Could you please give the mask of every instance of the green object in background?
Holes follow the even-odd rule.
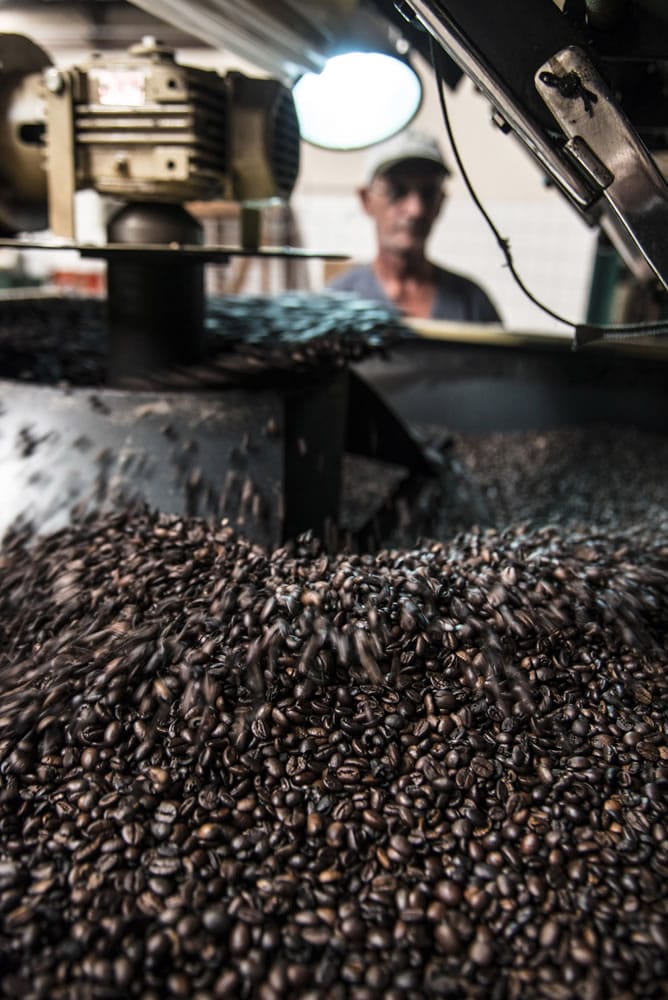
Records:
[[[31,287],[37,287],[43,284],[42,280],[14,270],[6,270],[0,269],[0,289],[5,289]]]
[[[601,233],[599,236],[592,276],[586,319],[587,323],[599,325],[610,323],[615,293],[622,268],[622,262],[617,252],[605,235]]]
[[[16,274],[11,284],[11,287],[38,287],[43,285],[44,283],[43,279],[23,274]]]

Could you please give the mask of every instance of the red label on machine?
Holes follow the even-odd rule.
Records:
[[[95,81],[97,88],[97,103],[108,106],[138,107],[145,104],[145,89],[146,77],[144,72],[140,70],[113,70],[100,68],[89,70],[89,78]]]

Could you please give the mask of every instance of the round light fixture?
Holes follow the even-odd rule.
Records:
[[[422,85],[419,77],[405,59],[377,52],[351,52],[331,57],[320,74],[308,73],[299,78],[292,89],[302,138],[312,144],[334,150],[354,150],[379,142],[397,133],[411,121],[419,109],[422,98]]]

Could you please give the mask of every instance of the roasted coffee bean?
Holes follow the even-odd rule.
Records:
[[[0,993],[51,996],[278,996],[417,998],[436,995],[494,998],[614,995],[658,999],[667,976],[663,902],[666,871],[666,612],[668,608],[665,520],[602,531],[551,523],[462,532],[450,541],[327,556],[309,535],[269,553],[222,525],[131,511],[80,522],[54,536],[9,535],[0,551],[0,931],[3,962]]]

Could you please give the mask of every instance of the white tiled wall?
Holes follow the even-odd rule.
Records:
[[[526,286],[553,311],[575,323],[585,317],[596,236],[555,193],[554,200],[492,202],[485,205],[504,239],[509,240],[516,268]],[[428,247],[431,258],[444,266],[468,275],[482,284],[495,302],[507,327],[514,330],[549,331],[571,335],[568,329],[541,311],[526,297],[515,283],[493,236],[473,204],[464,195],[451,198],[436,225]],[[347,253],[359,260],[371,259],[374,251],[373,228],[361,212],[355,195],[324,193],[298,195],[293,205],[304,246],[326,252]],[[321,262],[312,262],[310,269],[311,286],[315,289],[322,286],[323,268]]]

